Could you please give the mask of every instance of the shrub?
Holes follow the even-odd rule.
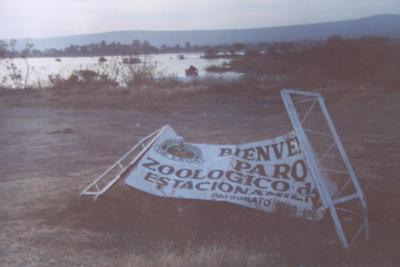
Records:
[[[209,72],[219,73],[228,71],[230,70],[228,66],[216,65],[211,65],[207,67],[206,66],[206,71]]]
[[[214,48],[210,48],[206,49],[204,53],[203,58],[214,58],[218,57],[218,50]]]
[[[135,57],[124,57],[122,60],[123,64],[137,64],[141,63],[141,60],[139,58]]]
[[[280,49],[278,53],[257,54],[255,51],[248,50],[244,57],[237,58],[231,63],[232,69],[251,75],[286,75],[293,81],[297,81],[300,83],[307,83],[326,81],[340,81],[363,82],[378,83],[392,86],[396,86],[400,85],[400,81],[398,73],[400,66],[400,41],[374,37],[351,40],[342,39],[338,35],[330,38],[324,43],[305,48],[298,47],[293,47],[289,49]]]
[[[107,75],[103,74],[102,75],[97,72],[90,70],[79,70],[73,72],[69,77],[65,79],[59,75],[52,76],[52,75],[49,76],[49,80],[53,88],[62,90],[85,89],[95,90],[98,89],[103,88],[106,86],[110,86],[114,87],[117,86],[117,83],[111,80]]]
[[[128,87],[134,87],[138,85],[147,85],[152,84],[156,82],[156,78],[162,76],[161,72],[157,71],[157,67],[156,63],[153,63],[147,60],[145,60],[138,64],[131,64],[126,66],[122,71],[121,76],[123,84]]]
[[[107,59],[104,57],[99,57],[98,62],[100,63],[107,62]]]

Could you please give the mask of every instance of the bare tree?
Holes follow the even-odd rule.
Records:
[[[21,88],[25,89],[28,87],[28,83],[32,68],[31,67],[27,58],[31,55],[32,47],[33,49],[33,44],[31,40],[25,40],[25,47],[19,52],[16,47],[17,41],[13,39],[8,42],[2,41],[0,44],[0,58],[5,56],[9,58],[5,60],[6,69],[10,72],[8,77],[15,88]],[[24,64],[25,68],[24,74],[21,69],[18,65],[16,59],[21,59]]]
[[[25,48],[20,52],[20,55],[25,65],[25,70],[26,68],[25,74],[23,87],[24,89],[27,88],[29,77],[31,72],[31,68],[27,59],[31,54],[31,51],[34,45],[33,46],[32,40],[26,40],[25,44]]]

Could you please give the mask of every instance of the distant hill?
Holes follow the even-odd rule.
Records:
[[[147,40],[153,45],[158,46],[165,44],[171,46],[178,44],[182,45],[189,41],[193,45],[205,45],[228,44],[239,42],[247,43],[268,42],[293,41],[304,40],[322,40],[333,35],[340,35],[346,38],[355,38],[370,35],[375,35],[391,37],[400,37],[400,15],[379,15],[375,16],[351,20],[332,22],[319,23],[303,25],[274,27],[247,29],[217,30],[175,31],[120,31],[101,33],[69,36],[38,39],[33,40],[36,49],[58,48],[65,48],[71,44],[78,45],[84,45],[104,40],[108,43],[113,42],[130,43],[134,38],[142,41]]]

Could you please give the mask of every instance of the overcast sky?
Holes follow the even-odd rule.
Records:
[[[262,27],[301,24],[357,18],[378,14],[400,14],[400,0],[218,0],[172,0],[168,1],[158,0],[0,0],[0,39],[11,38],[28,38],[47,37],[121,30],[181,30],[204,29],[224,29]]]

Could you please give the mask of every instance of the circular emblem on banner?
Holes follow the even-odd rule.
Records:
[[[164,141],[161,145],[155,146],[155,151],[170,159],[177,161],[192,163],[201,163],[203,162],[201,150],[197,147],[193,145],[185,143],[179,139],[171,139]]]

